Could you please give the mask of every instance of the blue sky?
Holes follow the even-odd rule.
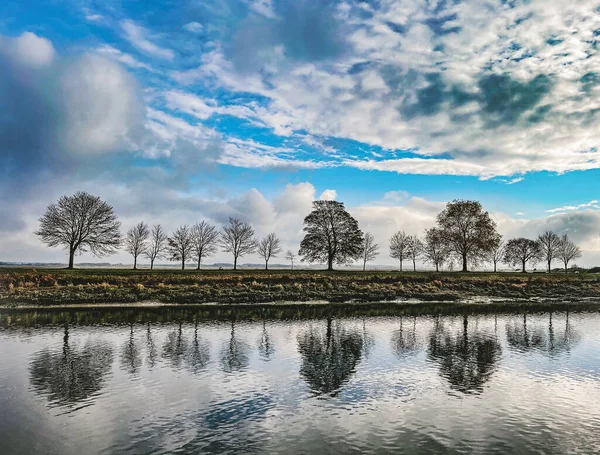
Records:
[[[0,260],[54,260],[63,252],[46,250],[31,234],[42,208],[60,195],[82,188],[102,196],[115,206],[126,228],[138,220],[164,223],[168,228],[205,219],[220,225],[232,214],[255,223],[259,235],[279,228],[286,246],[295,249],[301,237],[301,221],[314,197],[334,197],[345,202],[366,230],[372,229],[385,249],[390,234],[399,229],[420,233],[431,224],[444,202],[457,198],[478,199],[493,213],[502,234],[535,236],[546,227],[571,234],[587,251],[583,263],[600,259],[600,239],[594,227],[600,219],[596,180],[600,175],[600,53],[600,4],[591,1],[421,0],[404,1],[214,0],[152,1],[24,0],[0,5],[0,136],[2,168],[0,230],[8,240],[0,246]]]

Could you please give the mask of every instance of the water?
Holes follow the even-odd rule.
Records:
[[[208,319],[190,309],[182,316],[166,309],[144,310],[59,312],[0,312],[0,454],[156,453],[464,453],[600,453],[600,314],[595,312],[479,315],[343,317],[332,315],[310,319],[261,320],[259,315]]]

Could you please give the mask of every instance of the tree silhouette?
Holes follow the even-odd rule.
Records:
[[[496,230],[496,224],[490,217],[488,212],[484,211],[480,203],[476,201],[460,200],[455,200],[447,204],[446,208],[437,216],[437,223],[450,251],[462,259],[462,271],[466,272],[468,268],[468,261],[472,260],[477,261],[484,258],[498,241],[499,236]]]
[[[156,224],[158,225],[154,225],[150,233],[150,237],[147,248],[144,254],[150,261],[150,269],[153,270],[155,259],[164,257],[164,254],[167,249],[167,242],[168,238],[164,230],[160,224]]]
[[[302,364],[299,372],[309,385],[313,392],[318,395],[325,394],[332,396],[336,396],[355,371],[356,365],[360,362],[363,346],[363,337],[358,331],[346,331],[339,322],[334,328],[332,319],[328,317],[325,331],[311,327],[298,336],[298,349],[302,357]]]
[[[78,192],[71,196],[62,196],[56,203],[49,205],[46,211],[40,219],[40,227],[35,233],[45,243],[51,247],[65,246],[69,253],[69,269],[73,269],[74,257],[75,253],[90,251],[98,257],[116,252],[121,243],[120,224],[114,212],[112,207],[98,197],[93,196],[85,192]]]
[[[188,347],[188,342],[182,333],[182,321],[179,324],[178,330],[174,330],[168,333],[167,338],[163,346],[163,350],[162,355],[174,369],[181,369],[183,359]]]
[[[360,230],[357,221],[346,210],[343,203],[329,200],[313,201],[313,210],[304,220],[304,228],[305,236],[301,242],[299,255],[303,257],[303,261],[322,263],[327,263],[328,270],[333,270],[333,263],[346,264],[360,257],[363,245],[363,234]]]
[[[271,338],[267,330],[266,325],[266,321],[263,320],[263,329],[258,345],[259,354],[261,358],[265,361],[270,361],[275,352],[275,349],[272,343]]]
[[[142,221],[128,231],[125,240],[125,250],[133,256],[134,260],[133,270],[137,270],[137,258],[141,255],[146,253],[149,246],[148,239],[150,235],[150,231],[147,224]]]
[[[167,247],[170,254],[170,261],[181,261],[181,267],[184,271],[186,261],[192,257],[193,246],[192,237],[192,229],[187,225],[183,225],[174,231],[171,237],[168,238],[168,245]]]
[[[249,363],[249,346],[244,342],[237,339],[235,332],[235,321],[231,320],[231,336],[229,342],[221,349],[221,362],[223,370],[227,373],[230,373],[245,369]]]
[[[508,241],[505,250],[505,254],[504,261],[509,264],[514,265],[521,265],[523,274],[526,272],[526,265],[529,263],[535,263],[542,258],[543,254],[539,242],[521,237],[522,238],[515,238]]]
[[[437,324],[430,336],[428,351],[428,358],[439,365],[440,375],[450,383],[451,388],[466,394],[475,393],[481,393],[486,382],[490,380],[497,367],[501,354],[501,347],[496,339],[480,333],[469,335],[468,330],[468,318],[465,314],[463,321],[463,329],[462,334],[453,334],[446,332],[441,324]]]
[[[403,327],[403,318],[400,317],[400,327],[392,333],[391,342],[392,348],[398,357],[404,357],[418,353],[420,346],[416,336],[416,316],[413,321],[412,328],[407,329]]]
[[[121,367],[129,373],[132,374],[137,374],[139,371],[142,364],[141,351],[136,341],[134,336],[133,323],[130,323],[130,333],[129,337],[127,341],[124,345],[122,349],[121,358]]]
[[[36,392],[47,396],[48,400],[59,405],[72,405],[85,400],[101,390],[106,376],[110,371],[113,360],[113,351],[111,347],[105,344],[88,342],[82,348],[69,346],[69,328],[65,325],[63,347],[62,352],[54,352],[47,348],[36,353],[30,363],[30,382],[32,387]]]
[[[203,221],[194,225],[191,230],[192,251],[197,259],[197,270],[200,270],[203,258],[210,257],[218,250],[219,234],[215,226]]]
[[[361,253],[361,258],[363,262],[363,271],[365,271],[367,262],[374,261],[379,254],[379,245],[375,243],[375,237],[370,233],[366,233],[364,237],[363,247]]]
[[[281,244],[279,239],[275,233],[270,233],[258,243],[257,248],[257,254],[265,260],[265,270],[269,269],[268,268],[268,263],[271,258],[275,257],[282,252]]]
[[[187,351],[184,358],[185,363],[189,370],[194,373],[198,373],[206,367],[210,360],[210,349],[208,344],[198,335],[198,321],[195,320],[194,338]]]
[[[403,260],[410,257],[410,251],[411,241],[412,237],[403,231],[397,231],[390,239],[390,256],[395,259],[399,259],[400,271],[401,273],[403,270]]]
[[[255,252],[257,247],[257,242],[255,238],[255,232],[251,225],[236,218],[229,218],[229,224],[222,227],[221,240],[222,250],[233,254],[234,260],[234,270],[237,270],[237,263],[239,258]]]

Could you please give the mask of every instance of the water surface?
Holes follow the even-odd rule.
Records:
[[[78,312],[77,316],[33,311],[0,313],[0,454],[161,453],[471,453],[600,453],[600,314],[595,312],[479,315],[469,314],[426,316],[329,316],[278,320],[230,313],[227,318],[211,319],[188,309],[184,317],[155,308],[149,318],[126,310]]]

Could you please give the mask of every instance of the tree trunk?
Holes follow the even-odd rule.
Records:
[[[494,273],[498,272],[497,271],[497,264],[498,263],[494,262]]]
[[[569,272],[568,271],[568,261],[566,262],[564,262],[565,273]]]
[[[151,259],[150,270],[153,270],[154,260],[155,259]]]
[[[182,270],[185,270],[185,258],[182,258]]]
[[[133,270],[137,270],[137,256],[134,256],[134,261]]]
[[[413,261],[413,271],[416,272],[416,262],[414,258]]]
[[[197,263],[197,270],[199,271],[201,267],[201,256],[199,255]]]
[[[366,261],[364,261],[363,264],[363,272],[366,271]]]
[[[466,252],[462,254],[462,260],[463,264],[462,269],[463,272],[467,272],[468,271],[467,266],[467,256]]]
[[[75,252],[73,248],[72,247],[69,251],[69,260],[68,269],[73,269],[74,267],[74,254]]]
[[[548,260],[548,273],[551,273],[551,260]]]
[[[237,256],[234,255],[234,265],[233,270],[237,270]]]
[[[522,273],[526,273],[526,262],[524,259],[522,262]]]
[[[400,260],[400,272],[404,271],[403,270],[403,262],[401,258]]]
[[[328,260],[328,271],[333,271],[333,257],[329,257]]]
[[[268,260],[265,260],[265,270],[268,270]]]
[[[439,265],[436,261],[436,265],[435,263],[436,267],[436,272],[439,272]]]

